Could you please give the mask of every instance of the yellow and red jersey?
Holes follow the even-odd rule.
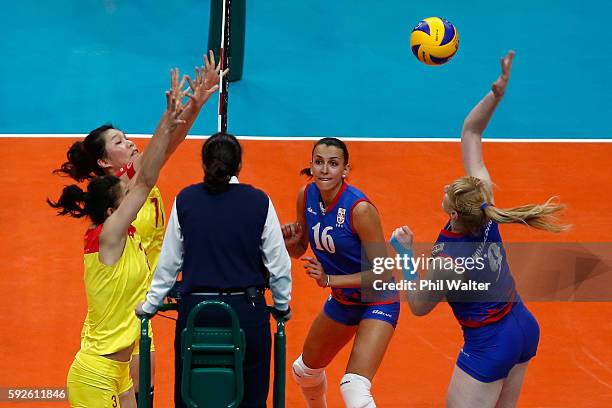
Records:
[[[160,254],[163,240],[166,220],[164,206],[160,191],[158,187],[154,186],[150,193],[145,203],[138,213],[137,217],[133,224],[141,238],[143,248],[145,250],[151,271],[154,271]],[[131,162],[121,168],[116,172],[116,176],[119,177],[126,175],[129,179],[133,178],[135,174],[135,170]]]
[[[89,354],[100,355],[110,354],[130,347],[135,341],[139,334],[139,322],[134,312],[135,306],[145,298],[151,276],[151,272],[140,239],[133,226],[129,228],[122,255],[114,265],[108,266],[99,261],[99,238],[103,225],[86,230],[84,242],[84,280],[87,298],[88,309],[82,332],[81,351]]]

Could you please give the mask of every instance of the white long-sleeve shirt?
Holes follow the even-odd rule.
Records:
[[[275,308],[282,311],[288,310],[292,285],[291,272],[291,261],[285,246],[279,221],[273,203],[268,196],[269,202],[268,211],[261,238],[260,248],[262,260],[270,275],[269,283]],[[161,252],[143,308],[146,313],[153,314],[162,303],[164,298],[175,283],[179,273],[182,269],[184,252],[183,237],[177,214],[175,199],[168,223],[162,246]],[[238,183],[238,179],[233,176],[229,183]]]

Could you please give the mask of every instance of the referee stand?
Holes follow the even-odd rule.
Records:
[[[186,390],[196,389],[205,391],[198,393],[200,399],[189,398],[186,402],[189,407],[222,408],[235,408],[241,403],[243,391],[242,374],[242,363],[245,347],[244,336],[237,323],[237,318],[231,307],[222,302],[212,301],[201,302],[190,314],[189,320],[193,321],[198,313],[205,307],[218,307],[225,308],[232,317],[233,327],[221,328],[212,328],[188,326],[183,339],[182,357],[191,359],[194,352],[200,352],[209,354],[196,362],[207,364],[207,372],[203,375],[192,369],[189,364],[184,364],[184,368],[181,386],[185,400],[185,393],[193,394]],[[273,408],[285,408],[286,360],[286,349],[285,320],[281,317],[275,316],[277,327],[274,337],[274,352]],[[150,357],[151,339],[148,332],[150,316],[141,317],[140,355],[139,366],[141,380],[139,385],[138,404],[139,408],[150,407]],[[170,302],[160,306],[159,312],[177,310],[177,303]],[[185,341],[185,337],[193,339],[195,333],[200,333],[199,340],[204,340],[194,345],[192,341]],[[220,354],[240,356],[240,360],[229,361]],[[225,342],[221,344],[220,337],[231,338],[231,343]],[[212,360],[221,363],[216,367],[209,365]],[[217,396],[225,398],[224,402],[214,401]],[[230,371],[233,371],[232,377],[233,381],[228,382]],[[243,341],[237,340],[237,331]],[[273,308],[269,307],[270,311],[274,315]],[[210,383],[214,384],[211,391]]]

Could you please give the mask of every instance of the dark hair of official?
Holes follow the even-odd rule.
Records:
[[[98,165],[97,161],[106,156],[105,141],[103,135],[107,130],[116,129],[112,124],[105,124],[91,131],[83,141],[77,141],[72,144],[67,153],[67,161],[62,164],[59,168],[53,171],[54,174],[67,175],[79,182],[99,176],[105,175],[104,169]]]
[[[208,138],[202,147],[202,161],[205,173],[204,180],[204,186],[209,193],[220,193],[227,190],[231,177],[236,175],[240,169],[241,163],[242,149],[238,141],[233,135],[222,132],[214,134]]]
[[[119,197],[119,178],[113,176],[107,175],[94,178],[88,185],[86,192],[76,185],[65,186],[59,199],[55,202],[47,198],[47,203],[52,207],[58,210],[58,215],[68,215],[78,219],[88,215],[93,224],[99,225],[103,223],[107,217],[107,210],[110,208],[116,208]]]
[[[332,146],[338,148],[343,152],[344,159],[344,163],[346,166],[349,162],[349,154],[348,149],[345,143],[341,140],[337,138],[330,137],[326,137],[321,139],[315,143],[312,150],[311,157],[312,157],[317,146],[322,145],[328,146]],[[307,175],[308,177],[312,177],[312,175],[310,167],[306,167],[300,171],[300,175]]]

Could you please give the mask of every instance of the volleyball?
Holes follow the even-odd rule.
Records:
[[[429,17],[419,22],[412,31],[410,38],[410,45],[413,53],[420,61],[428,65],[441,65],[446,63],[456,54],[459,44],[458,33],[455,27],[448,20],[437,17]]]

